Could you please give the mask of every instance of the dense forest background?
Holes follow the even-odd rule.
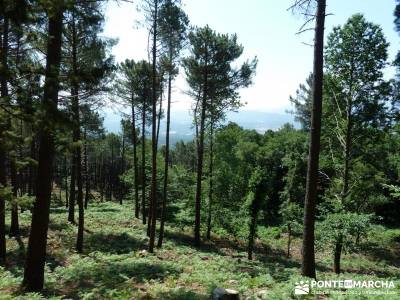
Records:
[[[308,75],[290,100],[297,126],[288,123],[277,129],[263,132],[243,128],[226,117],[244,105],[239,92],[252,84],[257,68],[257,57],[243,58],[244,47],[236,34],[218,33],[211,28],[191,26],[179,0],[138,0],[148,34],[148,58],[137,61],[130,58],[116,64],[110,50],[118,41],[102,36],[105,19],[104,1],[42,0],[5,0],[0,3],[1,48],[0,57],[0,295],[8,299],[32,299],[44,297],[84,299],[208,299],[215,287],[230,287],[253,299],[287,299],[293,296],[294,283],[300,280],[300,274],[310,277],[339,278],[344,273],[364,279],[370,276],[398,281],[400,245],[400,164],[399,85],[398,74],[389,80],[384,77],[384,69],[391,64],[399,69],[400,57],[393,62],[388,60],[388,44],[380,26],[369,21],[361,14],[350,15],[347,22],[327,33],[327,43],[323,45],[325,1],[295,1],[292,10],[307,19],[300,30],[316,29],[314,72]],[[171,108],[173,84],[179,74],[185,77],[192,102],[191,110],[193,138],[185,141],[171,140],[171,127],[176,119]],[[109,104],[123,111],[119,134],[106,131],[100,111]],[[400,4],[393,8],[395,29],[400,32]]]

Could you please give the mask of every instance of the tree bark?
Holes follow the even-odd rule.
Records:
[[[250,219],[249,229],[248,248],[248,259],[251,260],[253,259],[254,241],[256,235],[257,229],[257,220],[259,209],[260,201],[259,197],[261,196],[257,193],[255,193],[255,197],[251,206]]]
[[[199,137],[197,153],[197,176],[196,183],[195,206],[195,219],[194,236],[194,240],[195,246],[200,246],[200,238],[201,198],[202,185],[203,167],[204,141],[205,120],[206,116],[207,87],[208,75],[206,70],[204,73],[203,92],[201,104],[201,113],[200,120]],[[205,68],[207,68],[208,61],[207,60],[207,52],[206,54]]]
[[[211,231],[212,211],[212,206],[213,198],[212,200],[213,192],[213,142],[214,126],[213,119],[210,124],[210,143],[209,164],[209,193],[208,197],[209,203],[207,221],[207,232],[206,237],[209,241],[211,237]]]
[[[341,256],[343,243],[343,238],[342,234],[340,234],[337,240],[335,245],[334,258],[334,268],[333,266],[334,271],[336,274],[340,274],[341,270],[340,264],[341,260]]]
[[[71,170],[70,191],[69,200],[68,215],[68,221],[73,224],[75,224],[75,207],[76,187],[76,154],[75,151],[72,155],[71,160]]]
[[[84,131],[84,160],[85,180],[85,193],[84,208],[87,209],[90,195],[90,177],[89,173],[88,156],[87,138],[86,129]]]
[[[290,256],[290,252],[291,244],[292,233],[291,224],[289,223],[287,224],[288,232],[288,236],[287,251],[287,258],[291,257]]]
[[[133,94],[132,97],[131,101],[132,121],[132,143],[133,147],[134,173],[134,181],[135,213],[135,217],[139,219],[139,198],[138,167],[137,146],[136,121],[135,123],[135,108]]]
[[[155,0],[154,5],[155,10],[154,11],[153,34],[153,38],[152,77],[152,143],[152,167],[151,190],[151,224],[149,244],[149,252],[153,253],[154,249],[155,237],[156,224],[157,200],[157,139],[156,135],[157,127],[156,129],[157,123],[157,72],[156,68],[157,58],[157,43],[157,30],[158,8],[158,0]]]
[[[142,154],[141,152],[142,160],[142,196],[142,212],[143,224],[146,224],[146,217],[147,219],[146,212],[146,159],[145,155],[146,147],[145,142],[146,144],[145,135],[146,114],[146,108],[147,110],[146,103],[146,96],[143,100],[142,115]]]
[[[169,74],[168,79],[168,86],[167,113],[166,136],[165,156],[164,169],[163,195],[161,212],[160,217],[160,224],[159,237],[157,247],[161,248],[163,243],[165,221],[166,207],[168,199],[168,181],[169,159],[170,135],[170,112],[171,108],[172,80],[172,74]]]
[[[320,145],[320,143],[323,85],[323,58],[324,36],[325,11],[326,5],[326,0],[318,0],[317,8],[315,32],[314,53],[313,82],[313,102],[311,120],[310,139],[308,163],[306,186],[306,193],[304,207],[302,258],[302,275],[308,277],[315,278],[315,251],[314,247],[315,239],[315,212],[317,193]]]
[[[65,207],[68,208],[69,195],[68,192],[68,171],[67,158],[65,155],[64,159],[64,163],[65,181]]]
[[[123,174],[125,171],[125,134],[123,131],[122,136],[122,143],[121,160],[121,173],[119,174]],[[123,196],[124,192],[123,190],[123,186],[119,180],[118,182],[119,187],[118,190],[119,190],[118,194],[120,205],[124,204],[123,203]]]
[[[16,157],[10,157],[11,181],[13,193],[14,201],[12,202],[11,215],[11,217],[10,236],[18,236],[20,231],[19,228],[18,210],[18,206],[16,202],[15,201],[18,195],[18,181],[17,176],[16,161]]]
[[[48,33],[47,50],[45,80],[42,104],[44,111],[44,116],[43,120],[48,123],[43,124],[40,131],[39,146],[39,154],[37,184],[37,194],[32,213],[32,219],[24,272],[23,285],[27,291],[39,291],[43,289],[44,275],[44,268],[46,256],[47,235],[49,219],[51,192],[52,167],[55,153],[54,136],[55,132],[51,121],[56,118],[58,100],[59,80],[59,75],[61,56],[61,44],[63,13],[63,6],[61,2],[56,3],[52,2],[55,8],[48,15]]]
[[[1,96],[4,101],[8,101],[8,84],[7,80],[8,64],[8,30],[9,24],[8,17],[3,16],[3,31],[1,43],[1,62],[3,66],[3,73],[0,80],[1,88]],[[6,170],[6,160],[5,137],[5,132],[7,129],[7,120],[4,121],[4,127],[0,125],[0,187],[7,187]],[[0,197],[0,265],[4,265],[6,258],[6,241],[5,236],[6,232],[5,227],[5,199]]]

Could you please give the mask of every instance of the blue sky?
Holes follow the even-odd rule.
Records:
[[[286,10],[294,2],[291,0],[182,0],[184,9],[188,15],[192,25],[202,26],[207,24],[216,31],[223,33],[237,33],[239,42],[244,46],[243,59],[258,56],[259,63],[253,85],[245,90],[241,91],[242,100],[248,104],[242,109],[282,113],[289,107],[288,96],[294,94],[299,84],[305,79],[312,69],[313,49],[303,43],[312,43],[312,31],[299,35],[295,34],[303,22],[302,18]],[[141,13],[137,12],[135,4],[109,2],[106,11],[106,24],[104,36],[119,38],[119,44],[112,50],[118,62],[126,58],[141,59],[147,59],[147,32],[136,23],[142,19]],[[326,24],[326,36],[330,32],[333,26],[343,24],[352,14],[361,13],[369,20],[381,26],[387,39],[390,44],[389,53],[390,60],[393,60],[400,46],[400,38],[394,30],[393,21],[393,12],[395,5],[395,0],[327,0],[327,13],[334,14],[327,17]],[[187,111],[190,107],[191,99],[183,93],[187,88],[183,75],[176,80],[173,95],[174,99],[173,110],[178,111]],[[389,69],[385,74],[389,77],[393,75],[393,69]]]

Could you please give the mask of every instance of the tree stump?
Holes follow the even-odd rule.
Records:
[[[239,292],[235,290],[231,289],[217,288],[213,291],[213,300],[239,300]]]

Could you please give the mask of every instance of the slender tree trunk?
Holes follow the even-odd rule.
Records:
[[[159,108],[157,116],[157,128],[156,139],[156,143],[158,146],[159,138],[160,127],[161,121],[162,109],[163,91],[163,86],[160,90],[160,95]]]
[[[10,174],[14,200],[12,203],[11,212],[11,217],[10,236],[18,236],[20,232],[19,226],[18,205],[16,199],[18,196],[18,189],[22,190],[21,185],[23,178],[22,172],[19,172],[20,177],[18,174],[16,162],[17,160],[17,154],[13,155],[10,155]],[[19,67],[20,51],[21,33],[17,33],[17,41],[16,58],[15,65],[18,70]],[[19,102],[21,101],[20,96],[22,92],[20,85],[17,85],[17,101]],[[18,146],[18,156],[21,157],[22,153],[22,146],[21,142]],[[22,120],[19,120],[19,127],[20,135],[22,138]]]
[[[345,137],[344,154],[344,158],[343,179],[342,177],[343,183],[341,198],[342,204],[345,205],[346,197],[348,196],[349,190],[349,168],[351,160],[351,146],[352,139],[351,135],[352,131],[352,112],[351,114],[352,106],[352,102],[351,98],[349,97],[350,98],[347,102],[346,117],[346,128]]]
[[[341,260],[341,256],[343,243],[343,238],[342,234],[340,234],[337,240],[335,245],[334,258],[334,264],[333,268],[335,273],[338,274],[340,274],[341,270],[340,264]]]
[[[76,155],[75,151],[72,155],[71,160],[71,170],[70,191],[69,199],[68,216],[68,221],[73,224],[75,224],[75,207],[76,187],[76,164],[77,166],[76,159]]]
[[[146,98],[143,99],[142,124],[142,173],[142,212],[143,224],[146,224],[146,160],[145,153],[146,149],[145,140],[145,133],[146,113]]]
[[[318,174],[320,146],[321,119],[322,109],[323,66],[324,29],[325,17],[326,0],[318,0],[315,31],[314,58],[313,83],[313,102],[311,118],[310,140],[309,151],[307,175],[306,186],[306,193],[304,207],[304,218],[302,256],[302,275],[313,278],[316,278],[315,267],[315,251],[314,247],[315,239],[315,211],[317,194]]]
[[[125,171],[125,134],[123,131],[122,136],[122,143],[121,160],[121,173],[122,175]],[[119,196],[118,194],[120,205],[124,204],[123,203],[123,193],[124,195],[123,186],[122,184],[119,180]]]
[[[194,236],[194,240],[195,246],[200,246],[201,241],[200,240],[201,203],[202,182],[203,170],[204,139],[205,121],[206,115],[207,87],[208,75],[206,71],[204,75],[203,89],[203,93],[201,105],[201,112],[200,121],[199,136],[197,154],[197,176],[196,183],[195,206],[195,219]],[[205,67],[207,67],[208,62],[207,59],[207,53],[206,55]]]
[[[292,235],[291,224],[289,223],[287,224],[288,232],[288,236],[287,251],[287,258],[291,257],[290,256],[291,240]]]
[[[134,181],[135,213],[135,217],[139,219],[139,197],[138,168],[137,146],[137,135],[136,131],[135,112],[135,108],[133,94],[132,96],[131,102],[132,118],[132,143],[133,147],[134,173]]]
[[[114,143],[111,143],[111,165],[108,178],[109,188],[109,199],[112,201],[114,197],[114,184],[115,170],[114,151]]]
[[[31,196],[36,196],[35,181],[36,183],[36,167],[31,163],[30,162],[29,169],[29,173],[28,190],[28,194]],[[37,159],[36,150],[36,138],[34,137],[31,142],[30,147],[30,156],[31,158],[36,160]]]
[[[104,160],[103,151],[101,154],[101,160],[99,168],[100,176],[100,183],[99,181],[100,189],[100,199],[102,203],[104,200],[104,185],[105,187],[104,180],[105,173],[104,166]]]
[[[13,204],[12,202],[11,217],[10,236],[18,236],[20,231],[19,230],[18,210],[18,206],[14,199]],[[16,157],[10,157],[11,181],[13,193],[13,197],[16,198],[18,195],[18,181],[17,176],[16,161]]]
[[[212,213],[212,209],[213,197],[212,199],[213,193],[213,143],[214,127],[213,120],[211,120],[210,129],[210,138],[209,169],[209,193],[208,197],[209,203],[207,221],[207,232],[206,237],[209,241],[211,237],[211,229]]]
[[[86,128],[84,131],[84,160],[85,180],[85,195],[84,206],[86,210],[88,207],[89,198],[90,194],[90,177],[89,173],[88,156],[87,141],[87,137]]]
[[[63,12],[62,3],[54,3],[54,10],[49,14],[48,25],[48,33],[47,52],[44,91],[42,102],[42,106],[44,109],[44,117],[43,119],[46,123],[41,126],[39,145],[39,154],[37,184],[37,193],[36,200],[33,207],[30,233],[24,271],[23,285],[27,291],[42,291],[44,279],[44,268],[46,255],[47,235],[49,219],[51,192],[52,166],[55,153],[54,138],[54,131],[51,120],[56,119],[54,114],[57,110],[59,83],[59,73],[61,57],[61,43]]]
[[[67,209],[68,207],[69,196],[68,191],[68,171],[67,158],[68,157],[64,156],[64,164],[65,180],[65,205]]]
[[[256,191],[253,201],[250,213],[250,220],[248,244],[248,259],[251,260],[253,259],[254,241],[256,236],[257,230],[257,219],[259,211],[260,197],[260,196]]]
[[[157,138],[156,134],[157,128],[156,129],[157,123],[157,72],[156,68],[157,58],[157,30],[158,8],[158,2],[159,1],[155,0],[154,5],[155,10],[154,11],[153,36],[152,78],[152,144],[152,167],[151,190],[151,224],[149,244],[149,252],[153,253],[154,249],[155,239],[156,224],[157,210]]]
[[[168,199],[168,181],[169,159],[170,135],[170,112],[171,108],[172,80],[172,76],[173,75],[169,74],[168,79],[168,86],[167,113],[166,136],[165,160],[164,165],[164,172],[163,193],[162,206],[160,218],[160,224],[159,237],[157,247],[161,248],[163,243],[165,221],[166,207]]]
[[[1,86],[1,97],[3,101],[8,101],[8,88],[7,84],[8,60],[8,17],[3,16],[3,28],[1,44],[1,62],[3,66],[2,75],[0,80]],[[7,130],[8,124],[7,126],[8,121],[3,119],[4,124],[0,124],[0,187],[7,187],[6,170],[6,160],[5,137],[5,131]],[[6,241],[5,236],[6,232],[5,227],[5,199],[0,197],[0,265],[4,265],[6,258]]]
[[[81,129],[79,101],[79,83],[77,78],[78,74],[77,47],[77,39],[75,17],[73,12],[72,17],[72,61],[73,77],[71,82],[72,90],[72,109],[74,121],[73,138],[74,142],[79,142],[81,138]],[[84,214],[83,195],[82,170],[82,159],[81,150],[80,146],[75,150],[76,164],[76,169],[77,193],[78,215],[78,231],[76,245],[76,249],[78,253],[82,253],[83,247]]]

